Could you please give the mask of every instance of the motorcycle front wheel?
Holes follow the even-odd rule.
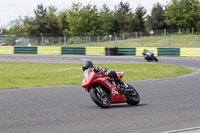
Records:
[[[151,57],[157,62],[158,62],[158,60],[155,56]]]
[[[111,104],[110,101],[109,95],[101,88],[95,89],[97,88],[91,88],[90,92],[90,96],[93,101],[94,101],[94,103],[102,108],[109,108]]]
[[[127,103],[130,105],[138,105],[140,101],[140,97],[138,92],[130,85],[128,83],[128,87],[125,91],[124,95],[125,95],[127,99]]]

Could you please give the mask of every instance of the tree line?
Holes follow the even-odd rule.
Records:
[[[19,17],[11,22],[11,26],[10,29],[4,29],[2,34],[7,34],[19,36],[39,36],[42,34],[46,34],[51,36],[70,35],[76,36],[77,35],[101,35],[117,33],[118,34],[123,33],[142,32],[146,32],[163,29],[176,28],[182,28],[186,30],[191,30],[192,28],[199,29],[200,23],[200,0],[172,0],[166,4],[168,5],[162,5],[159,3],[154,4],[151,11],[151,15],[147,15],[147,12],[145,8],[141,6],[139,6],[133,11],[128,2],[120,2],[113,11],[105,4],[99,9],[94,5],[89,4],[84,6],[81,2],[76,3],[72,3],[71,9],[64,9],[58,12],[58,9],[54,6],[45,7],[40,3],[34,11],[35,17],[24,16],[26,17]]]

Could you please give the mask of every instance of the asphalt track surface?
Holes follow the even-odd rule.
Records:
[[[28,88],[16,89],[0,90],[0,133],[121,133],[162,133],[182,131],[178,129],[191,129],[200,127],[200,58],[180,57],[158,57],[161,64],[172,64],[196,68],[197,72],[187,75],[173,78],[169,78],[131,82],[127,82],[134,86],[138,91],[141,97],[141,103],[137,106],[130,106],[125,103],[112,105],[110,109],[102,109],[95,105],[90,98],[89,94],[79,85],[73,86],[41,87],[35,88]],[[128,56],[124,57],[108,56],[88,56],[66,55],[59,56],[47,55],[0,55],[0,62],[29,62],[52,63],[83,63],[85,59],[89,59],[96,63],[149,63],[144,61],[142,57],[134,57]]]

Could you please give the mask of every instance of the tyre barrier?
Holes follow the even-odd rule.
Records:
[[[113,56],[118,55],[118,47],[109,47],[107,48],[106,46],[105,51],[105,55],[108,56]]]

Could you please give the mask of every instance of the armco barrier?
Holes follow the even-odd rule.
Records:
[[[85,55],[105,55],[105,47],[86,47],[86,51]]]
[[[0,46],[0,54],[14,54],[14,47],[12,46]]]
[[[37,54],[37,47],[14,47],[14,54]]]
[[[149,47],[145,49],[151,50],[154,54],[156,57],[158,54],[158,48],[156,47]],[[142,51],[142,47],[137,47],[136,50],[136,56],[142,56],[141,49]]]
[[[62,47],[61,52],[62,55],[67,54],[80,55],[85,55],[85,47]]]
[[[200,56],[200,48],[180,48],[180,56]]]
[[[131,55],[135,56],[136,50],[136,48],[118,48],[118,55],[122,55],[126,56],[127,55]]]
[[[180,48],[158,48],[158,56],[180,56]]]
[[[44,54],[42,55],[47,54],[60,55],[61,53],[61,47],[48,47],[42,46],[38,46],[37,54]]]

